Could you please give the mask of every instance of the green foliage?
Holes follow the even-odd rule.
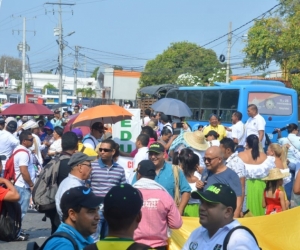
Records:
[[[93,72],[91,76],[92,78],[96,79],[97,78],[98,70],[99,72],[99,67],[96,67]]]
[[[10,74],[9,75],[10,79],[22,80],[22,62],[20,59],[9,56],[3,55],[0,58],[0,71],[2,72],[4,68],[5,60],[6,62],[6,72]]]
[[[48,82],[45,86],[44,84],[42,91],[44,95],[46,93],[46,89],[56,89],[56,88],[53,84],[49,83]]]
[[[117,65],[113,66],[113,69],[116,70],[123,70],[123,67],[122,66],[118,66]]]
[[[16,88],[17,92],[21,93],[22,87],[22,82],[18,82]],[[30,83],[25,83],[26,94],[28,92],[30,92],[31,87],[32,87]]]
[[[95,97],[96,95],[96,91],[91,88],[77,88],[76,93],[78,96],[92,98],[90,97]]]
[[[173,43],[161,54],[157,55],[155,59],[148,61],[140,79],[140,87],[170,83],[175,83],[179,75],[188,73],[196,77],[196,76],[200,78],[204,82],[208,80],[212,75],[215,68],[220,68],[221,66],[217,58],[216,54],[213,50],[207,49],[201,47],[196,44],[187,42],[179,42]]]
[[[248,31],[248,38],[244,51],[246,55],[246,59],[244,61],[244,66],[250,66],[254,71],[267,69],[273,61],[278,65],[279,65],[283,73],[284,80],[291,81],[293,87],[300,93],[299,77],[290,75],[290,71],[294,69],[300,69],[300,10],[300,0],[279,0],[282,4],[278,14],[275,16],[256,21],[253,27]]]

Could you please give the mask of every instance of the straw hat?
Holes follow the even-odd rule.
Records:
[[[287,172],[283,173],[281,171],[279,168],[274,168],[270,170],[269,169],[269,173],[268,176],[262,179],[263,180],[269,181],[273,180],[277,180],[282,179],[289,176],[291,174]]]
[[[206,150],[209,146],[205,139],[203,132],[196,130],[198,131],[190,132],[185,132],[184,134],[184,138],[185,140],[189,145],[190,146],[195,149],[202,151]]]

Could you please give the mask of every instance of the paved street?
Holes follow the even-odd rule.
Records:
[[[32,210],[28,210],[28,212],[25,217],[23,223],[23,227],[22,227],[26,232],[30,234],[29,240],[26,242],[8,242],[10,243],[0,241],[0,250],[26,250],[27,243],[30,241],[36,241],[40,246],[50,234],[50,230],[51,226],[50,221],[48,218],[46,222],[42,221],[42,219],[44,215]]]

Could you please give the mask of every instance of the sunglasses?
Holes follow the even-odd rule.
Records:
[[[203,157],[203,161],[205,162],[208,161],[206,162],[211,163],[211,161],[217,158],[220,158],[218,157],[211,158]]]
[[[33,142],[34,138],[30,138],[32,139],[24,139],[27,141]]]
[[[102,151],[107,152],[111,152],[113,150],[111,149],[103,148],[99,148],[99,151],[102,152]]]
[[[91,168],[91,164],[82,163],[79,165],[84,165],[89,167],[90,168]]]

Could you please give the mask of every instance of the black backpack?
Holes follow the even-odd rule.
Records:
[[[22,215],[20,203],[16,202],[2,201],[2,209],[0,215],[0,240],[8,242],[15,240],[18,236],[21,229],[22,219],[21,221]]]
[[[231,236],[234,231],[240,229],[246,230],[254,239],[255,240],[257,245],[258,245],[259,247],[258,242],[255,236],[252,231],[248,228],[244,226],[239,226],[232,228],[227,234],[223,242],[223,250],[227,250],[227,246],[229,242]],[[259,249],[261,249],[260,246]]]
[[[77,243],[73,237],[69,234],[65,232],[57,232],[52,235],[43,243],[41,247],[40,248],[36,242],[29,242],[27,245],[27,246],[26,250],[43,250],[48,241],[52,239],[52,238],[59,237],[68,239],[72,244],[74,249],[75,250],[79,250],[78,244]]]

